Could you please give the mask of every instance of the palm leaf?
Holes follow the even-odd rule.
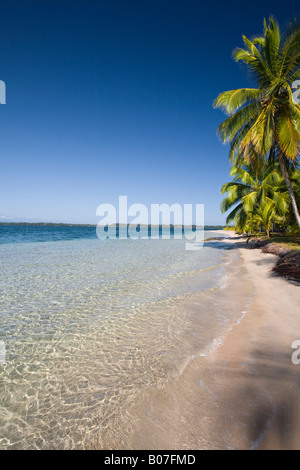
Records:
[[[231,114],[242,106],[250,103],[258,99],[261,94],[261,90],[257,89],[245,88],[240,89],[232,90],[221,93],[216,99],[213,104],[214,108],[220,108],[228,114]]]
[[[277,126],[277,140],[282,152],[286,155],[289,159],[294,160],[298,157],[300,149],[300,133],[294,121],[286,109],[282,109],[278,117]]]

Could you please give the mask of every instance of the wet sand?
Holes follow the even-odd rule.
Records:
[[[253,290],[253,297],[246,314],[228,332],[223,342],[206,357],[195,357],[181,374],[161,390],[151,390],[143,403],[136,407],[131,416],[132,433],[123,444],[127,448],[138,449],[300,449],[300,434],[298,430],[300,414],[300,365],[293,364],[291,358],[293,352],[292,343],[300,338],[300,286],[273,275],[271,270],[278,257],[270,254],[264,254],[258,249],[247,249],[244,241],[229,232],[222,232],[217,235],[228,236],[228,243],[236,243],[242,257],[246,280]],[[232,295],[239,290],[237,273],[234,278],[229,283]]]

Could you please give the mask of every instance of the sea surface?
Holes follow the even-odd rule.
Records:
[[[185,239],[116,239],[98,240],[95,227],[31,226],[2,226],[0,228],[0,343],[5,350],[5,358],[0,365],[0,449],[60,449],[117,448],[126,438],[126,429],[130,420],[130,410],[145,394],[150,387],[161,387],[179,375],[193,357],[207,355],[218,342],[226,330],[244,314],[237,299],[236,303],[223,303],[221,294],[226,291],[230,273],[241,268],[238,251],[221,240],[217,242],[207,241],[201,250],[185,251]],[[205,231],[205,238],[223,235]]]

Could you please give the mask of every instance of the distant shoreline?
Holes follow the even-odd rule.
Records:
[[[96,228],[98,224],[80,224],[62,223],[40,222],[36,222],[31,223],[27,222],[0,222],[0,226],[51,226],[74,227],[91,227]],[[205,225],[204,230],[225,230],[226,227],[221,225]],[[204,227],[197,227],[194,225],[183,226],[170,224],[170,226],[166,225],[152,225],[152,227],[170,227],[175,228],[173,227],[180,228],[187,227],[198,228],[202,228]],[[148,224],[141,224],[140,227],[151,227],[151,224],[147,225]],[[116,224],[117,227],[125,227],[127,224]]]

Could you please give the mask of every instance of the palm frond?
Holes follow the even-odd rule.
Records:
[[[213,104],[214,108],[220,108],[226,113],[230,115],[242,106],[251,103],[259,98],[261,94],[261,90],[257,89],[245,88],[240,89],[232,90],[221,93],[216,99]]]
[[[294,160],[299,156],[300,148],[300,132],[297,125],[296,125],[290,114],[287,110],[283,108],[280,112],[277,123],[277,140],[280,147],[282,151],[289,159]]]

